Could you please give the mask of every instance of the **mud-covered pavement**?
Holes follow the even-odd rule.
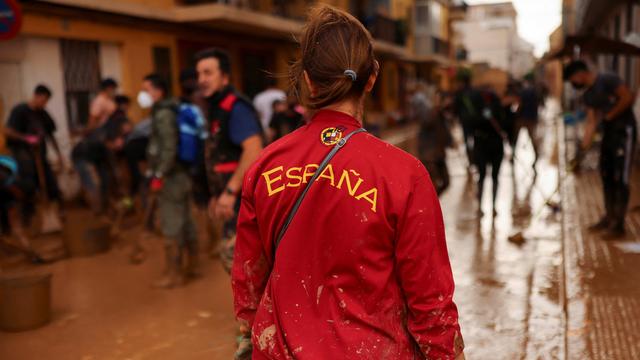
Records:
[[[441,198],[452,265],[457,286],[456,296],[468,359],[563,359],[564,330],[562,308],[560,304],[561,232],[559,215],[545,205],[546,198],[555,192],[557,184],[557,167],[554,160],[555,131],[550,120],[546,128],[537,178],[531,171],[532,153],[526,134],[522,134],[514,170],[506,160],[501,171],[497,218],[488,215],[478,218],[473,182],[469,181],[462,151],[450,151],[451,186]],[[139,266],[128,263],[129,247],[127,241],[117,243],[109,253],[88,258],[67,259],[39,268],[53,272],[53,318],[50,324],[39,329],[20,333],[0,333],[0,359],[230,359],[233,353],[237,326],[234,321],[229,278],[216,259],[203,258],[203,277],[175,290],[155,290],[149,285],[162,268],[162,245],[160,239],[151,237],[141,241],[149,253],[146,261]],[[509,237],[522,231],[521,243],[510,242]],[[130,230],[124,238],[143,237],[138,230]],[[484,214],[490,214],[490,196],[487,192]],[[551,108],[548,115],[558,111]]]

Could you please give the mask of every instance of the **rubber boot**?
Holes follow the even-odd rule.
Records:
[[[153,287],[168,289],[181,286],[184,284],[184,277],[181,268],[181,255],[177,245],[173,244],[165,246],[165,256],[166,266],[162,276],[153,283]]]
[[[200,269],[198,252],[189,250],[187,256],[187,264],[185,273],[186,277],[194,279],[198,278],[202,275]]]

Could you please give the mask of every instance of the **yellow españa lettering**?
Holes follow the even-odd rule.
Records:
[[[366,187],[365,181],[358,172],[352,169],[339,171],[340,176],[336,185],[336,171],[331,163],[327,166],[318,177],[318,182],[328,183],[333,188],[340,190],[344,187],[348,195],[359,201],[363,200],[370,204],[370,208],[374,213],[377,211],[378,191],[376,187]],[[296,188],[308,182],[318,169],[318,164],[308,164],[303,166],[297,166],[291,167],[285,170],[284,166],[275,167],[262,173],[262,177],[264,178],[267,191],[269,197],[283,191],[287,188]]]
[[[331,186],[335,186],[334,181],[334,175],[333,168],[331,164],[328,164],[323,171],[318,177],[318,179],[325,178],[323,179],[328,179],[330,182]]]
[[[271,196],[285,189],[285,185],[280,186],[275,189],[272,188],[272,184],[277,181],[282,180],[282,175],[279,175],[275,177],[271,178],[270,179],[270,175],[276,172],[282,172],[284,166],[280,166],[263,173],[262,175],[265,179],[267,189],[269,196]]]
[[[316,164],[307,164],[304,168],[303,179],[303,183],[308,183],[309,179],[314,175],[319,166]],[[310,169],[313,168],[313,171],[310,172],[309,169]]]
[[[288,179],[293,180],[297,180],[297,182],[288,182],[286,186],[289,187],[299,187],[302,183],[303,179],[302,176],[297,176],[293,174],[294,170],[300,174],[302,170],[302,167],[292,167],[287,170],[286,175]]]
[[[338,183],[337,188],[341,190],[343,182],[344,181],[346,180],[347,188],[348,191],[351,196],[355,196],[355,194],[358,189],[363,181],[356,172],[352,170],[353,174],[354,172],[357,177],[358,175],[358,179],[354,187],[351,187],[351,181],[348,170],[343,170],[342,174]]]

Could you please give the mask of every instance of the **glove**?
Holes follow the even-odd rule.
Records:
[[[36,135],[25,135],[24,137],[24,141],[33,146],[38,144],[40,140],[38,136]]]
[[[122,207],[125,209],[129,209],[133,208],[133,202],[131,198],[129,197],[123,197],[120,202]]]
[[[152,192],[156,192],[160,191],[163,187],[164,183],[162,178],[153,177],[150,183],[150,189]]]
[[[580,147],[576,153],[575,157],[569,162],[568,167],[568,171],[576,173],[580,171],[580,167],[581,163],[584,158],[584,152]]]

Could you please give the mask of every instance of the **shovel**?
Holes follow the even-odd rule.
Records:
[[[39,153],[39,148],[37,148],[33,153],[35,160],[39,183],[43,195],[42,198],[41,227],[40,231],[42,234],[46,234],[58,232],[62,230],[62,224],[58,215],[57,210],[49,201],[47,185],[46,183],[42,159]]]

